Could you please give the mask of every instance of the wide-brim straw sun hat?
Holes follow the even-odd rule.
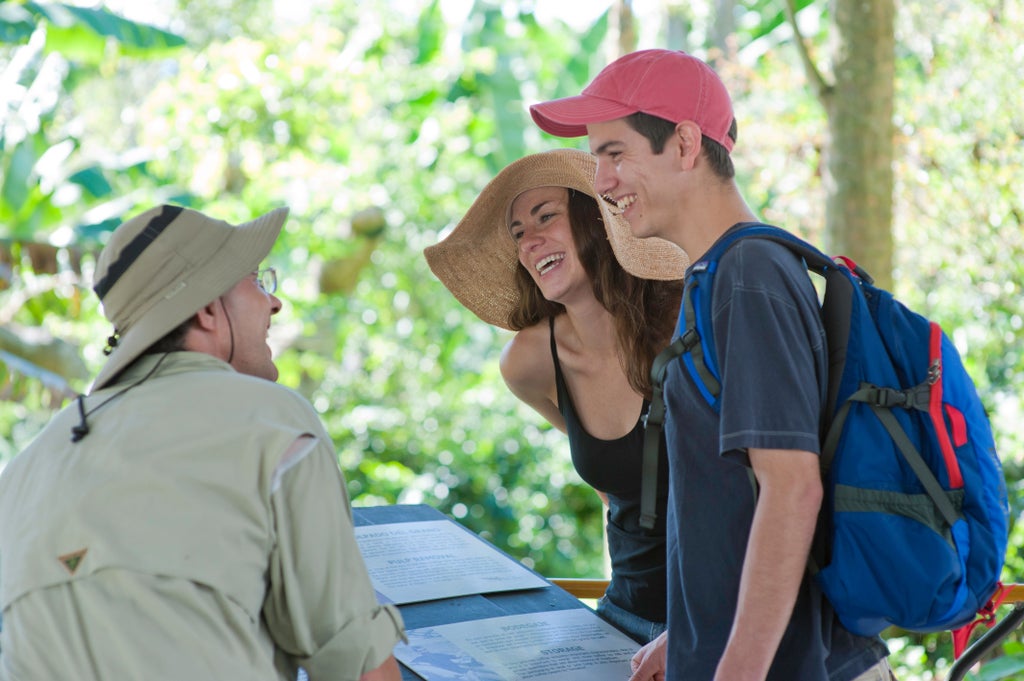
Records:
[[[517,247],[508,229],[509,210],[513,200],[527,190],[549,186],[564,187],[580,191],[595,199],[600,207],[606,234],[618,262],[630,274],[644,279],[665,280],[681,280],[689,261],[684,251],[671,242],[656,237],[639,239],[633,236],[627,222],[620,216],[612,213],[609,205],[598,197],[594,187],[596,160],[590,153],[566,148],[530,155],[510,164],[489,182],[451,233],[440,242],[425,249],[424,254],[432,271],[460,302],[485,322],[511,330],[510,316],[519,304],[519,294],[515,282],[516,268],[520,266]]]
[[[288,208],[278,208],[252,221],[236,225],[209,217],[198,211],[177,206],[163,205],[151,209],[125,222],[114,231],[97,261],[94,289],[101,300],[104,316],[114,325],[116,341],[89,391],[102,389],[155,342],[256,270],[271,250],[288,214]]]

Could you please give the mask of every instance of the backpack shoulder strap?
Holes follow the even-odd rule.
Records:
[[[808,267],[820,272],[834,267],[831,259],[806,242],[780,228],[760,223],[749,223],[731,229],[712,246],[691,269],[683,294],[682,311],[677,329],[677,335],[688,339],[687,348],[683,361],[696,386],[710,407],[717,412],[719,408],[718,399],[721,391],[720,375],[712,332],[711,315],[713,282],[721,257],[740,240],[746,238],[761,238],[776,242],[803,258]]]
[[[779,228],[761,223],[751,223],[728,231],[692,267],[684,289],[681,312],[674,342],[656,357],[651,369],[652,398],[646,421],[642,463],[641,506],[641,526],[646,529],[654,528],[655,516],[658,453],[665,414],[663,390],[665,371],[672,360],[682,356],[684,364],[698,389],[711,408],[717,411],[721,386],[710,322],[712,282],[721,256],[741,238],[764,238],[783,245],[803,259],[809,269],[826,278],[826,294],[823,309],[827,337],[844,339],[838,344],[829,343],[829,382],[827,407],[823,413],[822,430],[826,428],[825,415],[833,413],[846,353],[846,341],[849,330],[851,283],[827,255],[796,236]],[[857,269],[858,275],[870,282],[870,276]],[[838,329],[828,328],[830,323]],[[832,285],[831,281],[844,282]]]
[[[658,457],[665,413],[663,382],[666,370],[671,361],[687,351],[682,337],[678,337],[653,360],[651,372],[652,398],[648,411],[644,418],[645,427],[642,457],[641,484],[641,514],[639,523],[642,528],[650,530],[654,528],[656,519],[656,508],[658,465]]]
[[[707,316],[706,310],[710,308],[710,278],[717,267],[717,261],[721,254],[740,237],[744,236],[744,229],[739,229],[722,238],[692,269],[684,289],[681,308],[674,341],[656,356],[651,369],[652,398],[645,419],[645,431],[642,457],[641,500],[640,527],[650,530],[655,527],[658,465],[658,457],[665,415],[664,390],[665,372],[672,361],[681,356],[687,357],[686,366],[709,404],[714,404],[720,389],[713,345],[709,345],[710,335],[698,332],[698,319],[701,323]],[[699,285],[706,278],[707,285]]]

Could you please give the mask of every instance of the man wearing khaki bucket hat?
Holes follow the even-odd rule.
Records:
[[[573,463],[583,479],[599,491],[608,506],[608,537],[612,574],[608,590],[597,606],[600,615],[641,642],[649,641],[665,627],[665,511],[667,484],[659,487],[659,524],[650,532],[639,526],[643,424],[652,358],[669,342],[687,260],[684,251],[663,240],[633,238],[627,225],[597,200],[593,184],[596,162],[588,153],[568,148],[526,156],[503,169],[485,188],[450,235],[424,252],[431,268],[455,297],[484,321],[517,332],[501,354],[500,369],[511,391],[568,436]]]
[[[114,231],[96,264],[95,289],[115,332],[108,341],[108,358],[89,392],[64,409],[0,474],[0,680],[105,679],[295,679],[301,666],[311,679],[400,679],[392,648],[403,635],[401,617],[392,606],[379,606],[357,546],[347,494],[331,440],[309,402],[275,382],[278,374],[266,341],[271,319],[281,308],[273,269],[258,269],[277,238],[288,212],[284,207],[237,226],[190,209],[164,205],[130,219]]]

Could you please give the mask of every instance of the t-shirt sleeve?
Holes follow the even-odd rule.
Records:
[[[714,285],[712,314],[716,347],[722,372],[720,454],[749,465],[746,453],[748,448],[793,449],[819,453],[819,430],[827,373],[827,354],[817,295],[803,262],[782,245],[758,239],[747,239],[731,248],[720,261]]]
[[[395,606],[379,604],[357,544],[345,483],[330,445],[312,437],[303,437],[291,448],[275,472],[271,499],[277,542],[271,557],[268,594],[263,611],[269,632],[284,659],[277,662],[291,673],[296,665],[305,669],[311,681],[323,679],[356,681],[360,675],[379,666],[392,654],[395,643],[404,637],[402,619]]]

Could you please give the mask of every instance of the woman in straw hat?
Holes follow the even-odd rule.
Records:
[[[643,422],[650,390],[649,370],[656,354],[668,344],[676,317],[687,258],[682,251],[665,240],[632,238],[628,225],[597,198],[593,185],[595,158],[580,150],[560,149],[525,157],[503,169],[485,188],[449,237],[424,251],[432,270],[460,302],[488,323],[517,332],[501,354],[500,370],[511,391],[568,436],[573,463],[582,478],[596,489],[608,506],[607,526],[612,575],[609,588],[597,606],[600,615],[639,640],[647,642],[664,630],[666,604],[664,519],[668,485],[663,475],[658,483],[658,522],[652,531],[639,527]],[[668,468],[662,443],[660,470]]]

